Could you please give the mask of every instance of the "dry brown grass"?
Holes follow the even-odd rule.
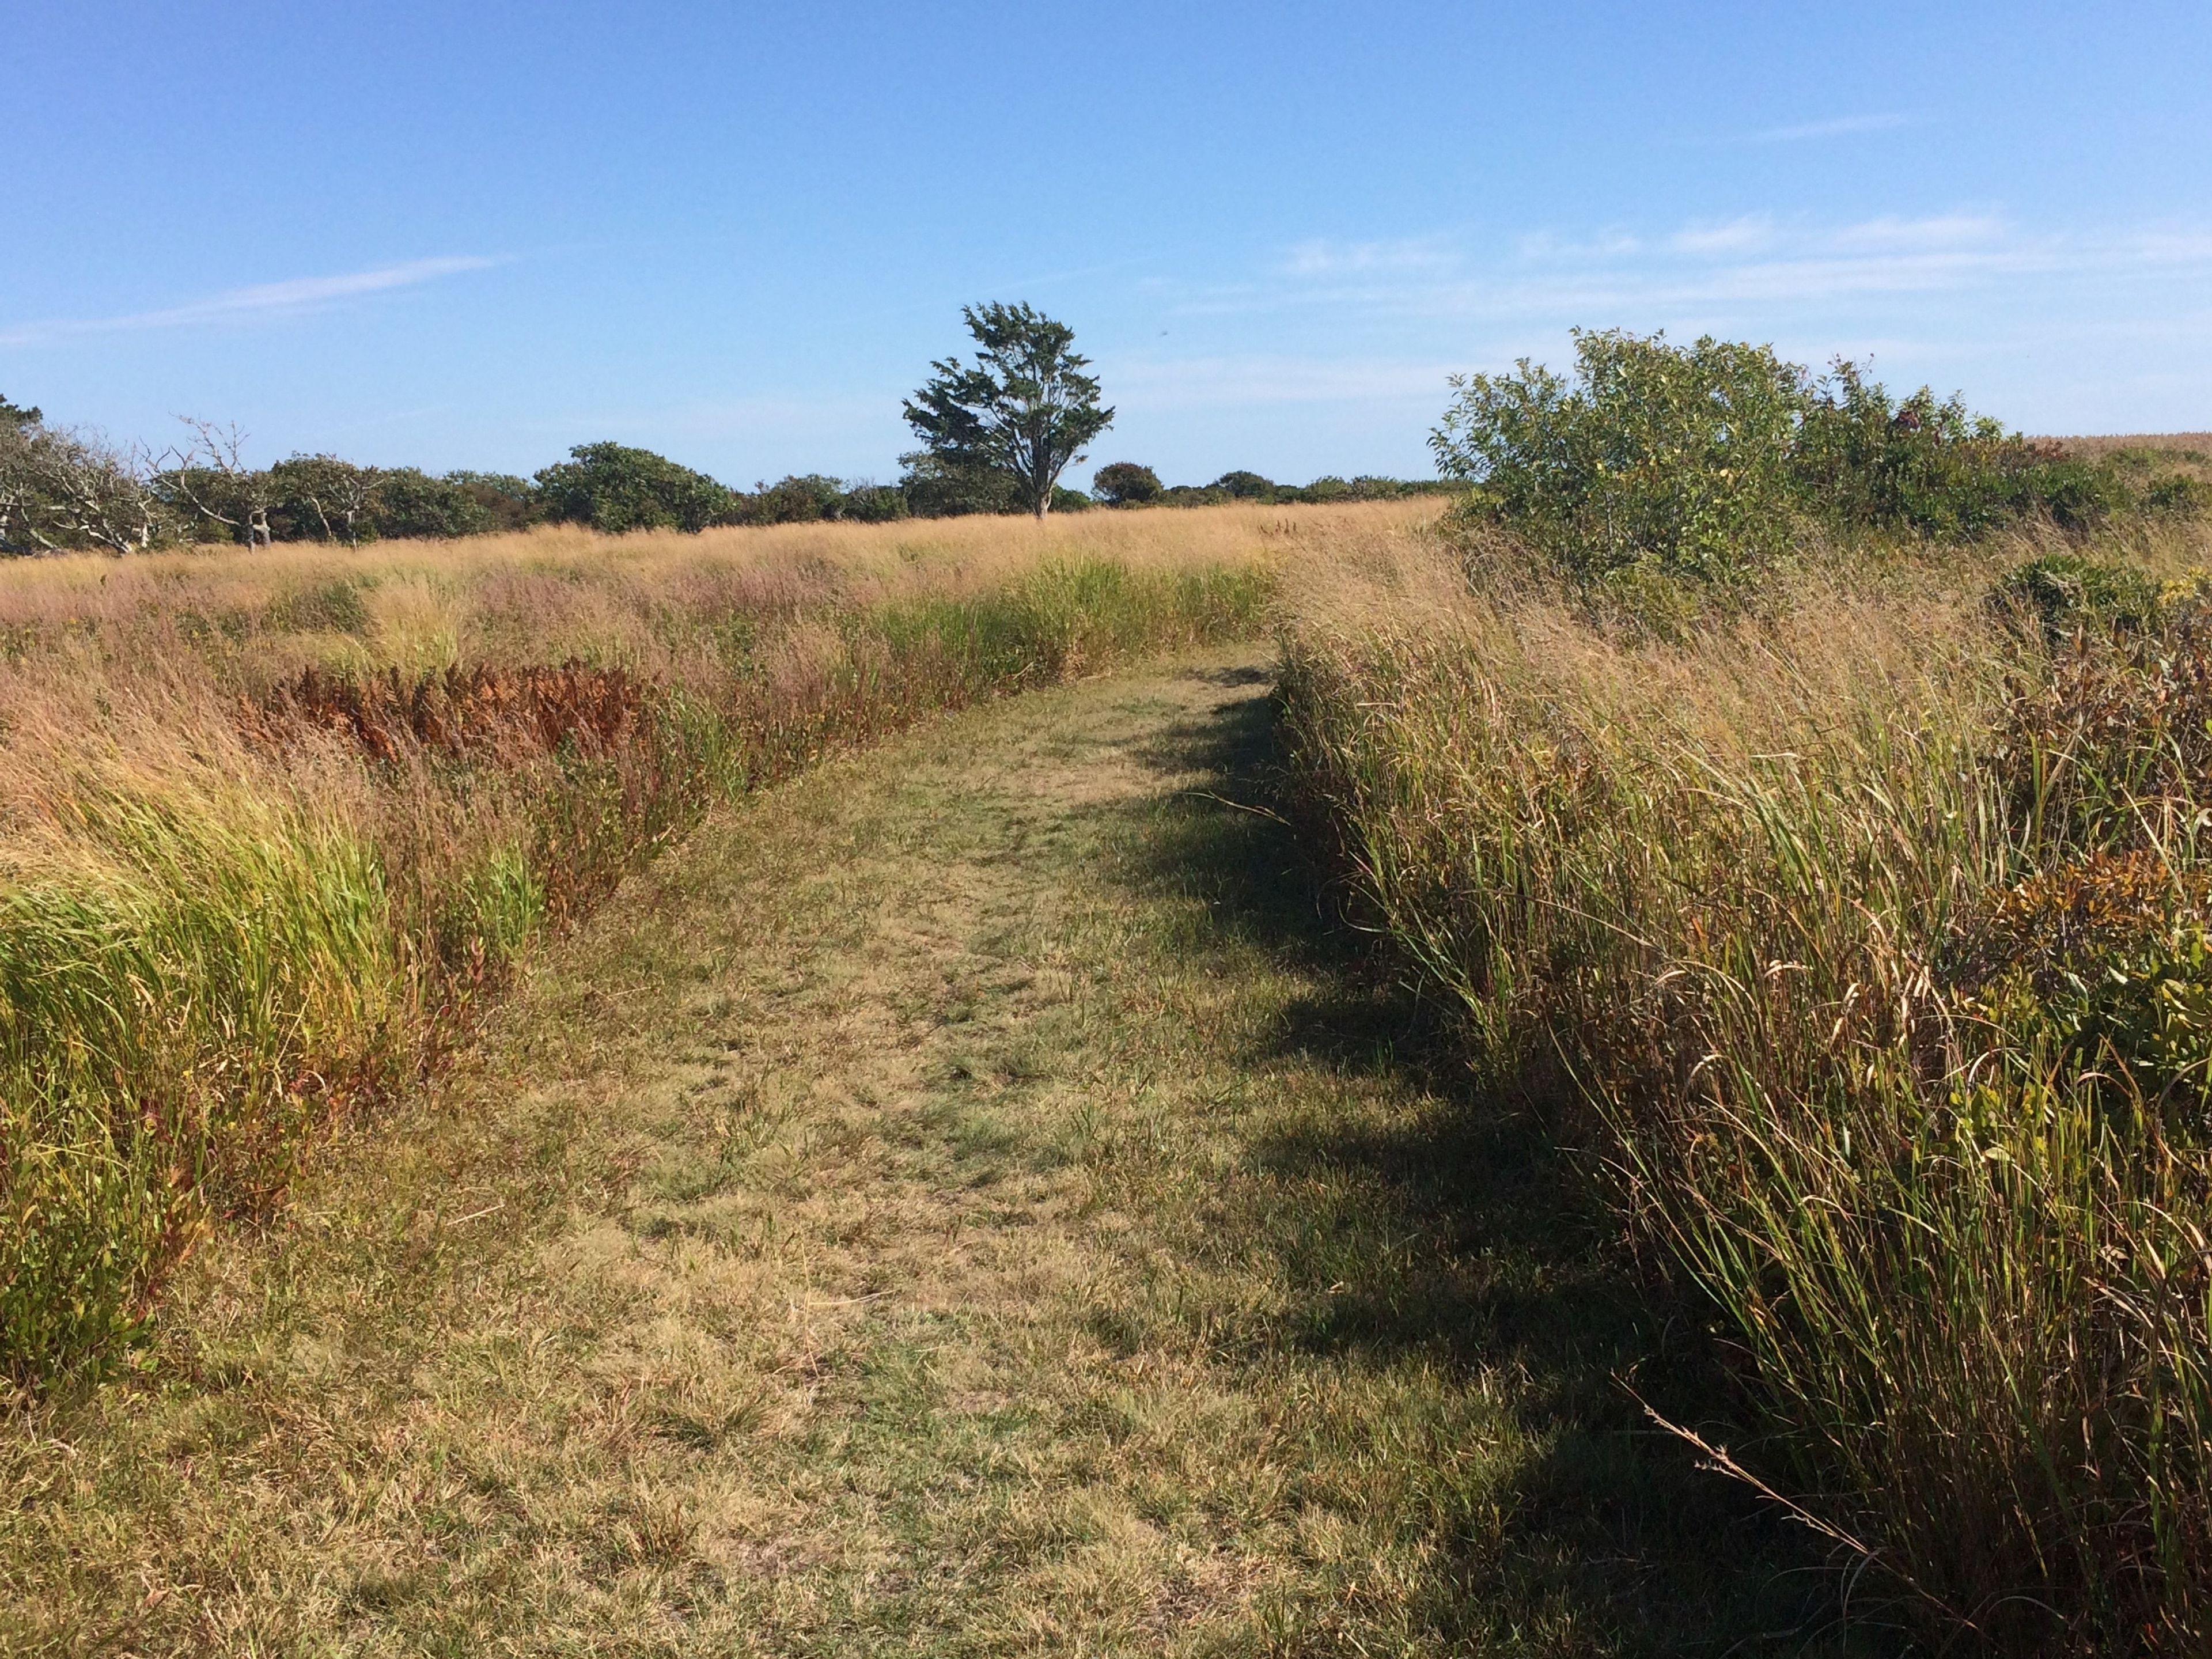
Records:
[[[2212,457],[2212,432],[2185,432],[2180,433],[2060,436],[2036,441],[2059,444],[2069,453],[2090,460],[2100,459],[2122,450],[2143,450],[2191,456],[2200,460]]]
[[[128,1335],[216,1193],[252,1209],[283,1185],[290,1150],[345,1103],[387,1097],[434,1056],[452,1019],[544,923],[568,921],[711,802],[938,711],[1255,626],[1273,568],[1288,546],[1324,547],[1433,510],[1421,503],[1287,512],[1240,508],[864,526],[795,526],[611,538],[557,529],[480,541],[23,562],[0,569],[0,1364],[26,1380]]]
[[[149,648],[204,657],[255,680],[290,673],[310,661],[414,671],[484,660],[558,662],[572,656],[658,673],[680,669],[681,647],[665,626],[670,620],[810,614],[903,601],[964,599],[1000,587],[1043,563],[1104,560],[1141,572],[1267,566],[1291,548],[1326,549],[1437,517],[1436,500],[1317,507],[1227,507],[1085,513],[1047,519],[977,517],[873,526],[814,524],[606,537],[568,526],[454,541],[375,544],[356,550],[295,543],[266,550],[170,552],[121,561],[88,555],[0,564],[0,652],[25,653],[72,643],[124,668],[123,655]]]

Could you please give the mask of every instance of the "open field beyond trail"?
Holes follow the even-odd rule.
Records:
[[[1722,1482],[1641,1429],[1611,1374],[1634,1366],[1663,1400],[1701,1386],[1605,1269],[1607,1238],[1531,1123],[1431,1078],[1420,1010],[1357,970],[1267,795],[1273,718],[1259,653],[1214,651],[966,713],[716,813],[534,963],[442,1083],[320,1157],[268,1236],[218,1235],[173,1285],[147,1379],[42,1409],[11,1431],[0,1469],[0,1638],[17,1652],[1379,1654],[1824,1651],[1791,1599],[1832,1605],[1832,1588]]]

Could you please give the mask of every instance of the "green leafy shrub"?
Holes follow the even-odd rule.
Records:
[[[2212,483],[2201,477],[2179,475],[2158,478],[2148,485],[2144,493],[2145,510],[2157,516],[2178,518],[2202,517],[2212,513]]]
[[[568,460],[541,470],[535,477],[539,498],[548,519],[584,524],[609,533],[651,529],[674,529],[695,532],[712,526],[736,522],[742,517],[742,503],[737,493],[712,478],[649,451],[607,441],[573,447]]]
[[[481,533],[493,527],[493,517],[476,495],[461,485],[409,466],[386,471],[377,478],[374,494],[374,523],[380,535],[399,538],[447,539]]]
[[[1456,398],[1431,441],[1442,473],[1468,484],[1472,513],[1513,528],[1559,569],[1581,580],[1601,579],[1638,565],[1717,583],[1738,580],[1780,554],[1790,541],[1790,464],[1797,423],[1806,404],[1802,373],[1766,349],[1703,337],[1688,349],[1618,330],[1575,332],[1577,373],[1571,382],[1523,359],[1512,374],[1455,377]]]
[[[1992,597],[2000,610],[2012,617],[2031,618],[2045,637],[2053,642],[2085,627],[2136,631],[2155,624],[2162,608],[2160,584],[2138,569],[2069,551],[2044,556],[2018,566],[2000,581]]]
[[[539,521],[543,514],[537,492],[530,481],[514,475],[458,470],[443,474],[441,483],[460,492],[474,506],[473,520],[483,526],[483,533],[519,531]]]
[[[1899,400],[1846,360],[1817,379],[1763,347],[1701,339],[1688,349],[1618,331],[1576,332],[1577,370],[1571,380],[1523,360],[1512,374],[1457,379],[1458,396],[1431,440],[1443,474],[1467,487],[1467,514],[1513,532],[1557,570],[1579,581],[1606,580],[1650,593],[1650,575],[1732,583],[1771,565],[1808,519],[1847,534],[1872,532],[1942,543],[1966,542],[2011,525],[2039,520],[2077,536],[2130,514],[2195,514],[2212,501],[2212,487],[2147,452],[2124,451],[2098,461],[2024,438],[1924,388]]]
[[[1212,487],[1185,485],[1174,485],[1164,488],[1161,498],[1164,505],[1188,507],[1223,505],[1233,499],[1224,490]]]
[[[332,541],[353,546],[378,535],[377,508],[380,479],[376,472],[329,454],[295,455],[268,469],[266,488],[272,539]]]
[[[2040,516],[2063,530],[2083,532],[2146,504],[2124,465],[2071,457],[2059,446],[2027,441],[1987,417],[1971,416],[1959,396],[1939,401],[1926,386],[1899,401],[1850,362],[1838,361],[1813,388],[1798,437],[1794,470],[1802,505],[1832,523],[1904,531],[1943,542],[1971,539],[2008,524]]]
[[[1207,487],[1237,501],[1272,501],[1278,489],[1273,481],[1256,472],[1246,470],[1227,471]]]
[[[907,469],[899,488],[911,514],[915,517],[933,518],[983,514],[1009,514],[1026,510],[1018,481],[1003,471],[922,451],[908,453],[901,458]]]
[[[879,484],[862,481],[848,484],[842,500],[839,516],[860,524],[890,522],[910,516],[905,492],[896,485]]]
[[[2048,1055],[2075,1085],[2080,1103],[2123,1115],[2150,1103],[2166,1133],[2203,1146],[2212,1143],[2204,1109],[2212,1091],[2212,940],[2206,878],[2201,871],[2178,872],[2148,848],[2117,852],[2102,848],[2039,871],[1987,897],[1963,920],[1944,975],[1964,1011],[2032,1052]]]
[[[1157,503],[1164,489],[1158,476],[1151,467],[1131,462],[1116,462],[1100,467],[1093,477],[1092,493],[1101,502],[1110,507],[1134,507]]]
[[[825,474],[790,475],[773,484],[761,483],[741,504],[742,522],[760,525],[821,521],[887,522],[909,515],[905,494],[896,487],[856,482],[849,485]]]
[[[814,521],[842,518],[845,500],[845,489],[837,479],[819,474],[788,476],[773,484],[761,483],[743,507],[743,515],[746,522],[766,524]]]

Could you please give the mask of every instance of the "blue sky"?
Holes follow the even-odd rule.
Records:
[[[6,0],[0,38],[9,157],[0,167],[0,392],[122,438],[167,441],[180,413],[237,422],[257,459],[326,449],[368,461],[528,471],[599,437],[647,445],[741,485],[797,470],[890,478],[910,440],[897,408],[933,357],[960,348],[963,301],[1025,299],[1074,325],[1120,415],[1091,459],[1138,459],[1183,482],[1244,466],[1294,481],[1327,471],[1421,473],[1448,373],[1567,356],[1574,324],[1769,340],[1800,361],[1867,355],[1892,384],[1929,382],[2032,432],[2212,428],[2212,8],[2201,4],[623,4]]]

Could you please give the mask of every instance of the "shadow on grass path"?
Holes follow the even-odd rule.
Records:
[[[1834,1582],[1801,1542],[1643,1425],[1612,1376],[1628,1368],[1695,1413],[1707,1376],[1608,1268],[1609,1238],[1529,1118],[1468,1096],[1425,1017],[1341,932],[1266,794],[1272,738],[1264,665],[1248,652],[1086,684],[963,714],[720,815],[540,961],[453,1079],[388,1121],[349,1129],[269,1238],[225,1243],[182,1281],[145,1377],[13,1426],[0,1452],[0,1639],[55,1651],[847,1654],[1834,1654]]]

